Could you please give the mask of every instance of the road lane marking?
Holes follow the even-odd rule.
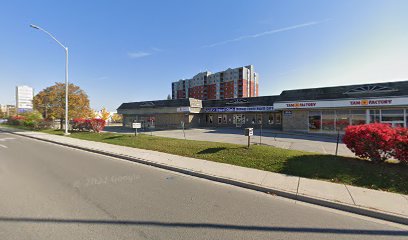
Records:
[[[15,138],[0,138],[0,141],[3,142],[9,140],[15,140]]]
[[[0,147],[7,148],[9,148],[7,146],[0,144]]]

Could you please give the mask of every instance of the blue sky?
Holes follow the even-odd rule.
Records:
[[[93,108],[98,109],[104,106],[113,111],[123,102],[164,99],[171,91],[171,81],[191,77],[200,71],[208,70],[214,72],[245,65],[253,64],[260,77],[260,95],[278,94],[285,89],[303,88],[374,82],[408,80],[408,1],[383,0],[323,1],[257,1],[253,0],[183,1],[179,0],[167,1],[20,1],[0,2],[0,104],[14,103],[15,85],[28,85],[34,87],[37,92],[54,83],[64,81],[64,51],[46,35],[29,27],[29,24],[36,24],[51,32],[70,49],[70,80],[88,93]]]

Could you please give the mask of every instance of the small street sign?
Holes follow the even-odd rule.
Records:
[[[253,136],[253,128],[245,128],[245,136]]]
[[[132,123],[132,128],[139,129],[141,128],[141,123]]]
[[[245,136],[248,136],[248,146],[247,146],[249,150],[250,144],[250,137],[253,136],[253,128],[245,128]]]

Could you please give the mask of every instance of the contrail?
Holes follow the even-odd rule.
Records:
[[[246,35],[238,37],[237,38],[223,41],[208,45],[202,46],[202,48],[208,48],[226,44],[228,43],[235,42],[251,38],[256,38],[264,36],[282,32],[303,28],[319,24],[327,21],[330,19],[327,19],[323,21],[313,21],[300,24],[287,27],[283,28],[266,31],[264,32],[251,35]]]

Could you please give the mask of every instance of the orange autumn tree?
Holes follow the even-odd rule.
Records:
[[[107,121],[108,120],[110,116],[110,111],[109,113],[105,107],[103,107],[100,113],[100,118],[104,120],[105,121]]]
[[[41,91],[34,97],[33,102],[34,108],[42,114],[44,118],[49,119],[61,119],[61,129],[63,126],[63,121],[65,117],[65,83],[56,83],[55,85],[48,87]],[[90,103],[87,94],[79,87],[71,83],[68,87],[68,109],[69,107],[68,116],[69,119],[78,118],[85,118],[89,116],[91,111],[90,107]]]

